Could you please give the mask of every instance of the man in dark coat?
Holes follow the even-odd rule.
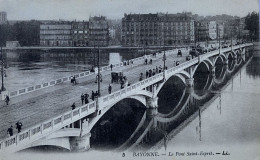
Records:
[[[92,91],[91,98],[94,102],[95,95],[94,91]]]
[[[18,131],[18,133],[20,133],[22,128],[22,123],[18,121],[16,124],[16,128]]]
[[[99,96],[99,94],[97,90],[95,94],[95,98],[96,100]]]
[[[9,137],[13,136],[13,126],[12,125],[8,128],[7,133],[11,136]]]
[[[108,91],[110,95],[112,91],[112,86],[109,84]]]
[[[82,92],[81,98],[82,106],[84,103],[84,98],[85,98],[83,93]]]
[[[7,95],[5,99],[6,105],[10,105],[9,104],[10,99],[8,95]]]
[[[73,111],[76,107],[74,102],[72,106],[71,107]]]
[[[149,73],[146,69],[146,78],[150,77],[149,76]]]
[[[84,97],[85,101],[85,104],[88,104],[89,103],[88,96],[89,98],[89,94],[85,93]]]

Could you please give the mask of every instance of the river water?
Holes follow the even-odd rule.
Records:
[[[207,102],[206,100],[198,102],[202,108],[203,105],[205,108],[200,110],[200,114],[196,116],[181,129],[177,133],[171,134],[174,132],[174,128],[178,129],[177,125],[170,125],[172,129],[168,131],[168,139],[166,152],[164,147],[159,147],[157,150],[161,157],[134,157],[132,152],[124,152],[124,158],[122,156],[122,152],[116,152],[110,151],[102,152],[99,148],[94,148],[90,151],[83,153],[67,154],[69,153],[52,153],[48,154],[27,152],[21,153],[17,156],[12,157],[12,159],[44,159],[52,157],[52,159],[86,159],[91,158],[98,159],[168,159],[190,159],[195,159],[202,160],[214,159],[259,160],[260,158],[260,85],[260,51],[254,51],[256,56],[254,57],[231,77],[226,80],[227,82],[221,90],[215,89],[216,92],[212,93],[206,99],[211,101]],[[177,105],[178,102],[181,98],[182,91],[185,87],[179,83],[177,79],[173,79],[174,87],[168,89],[177,91],[176,92],[166,96],[159,95],[160,99],[171,97],[172,101],[168,101],[162,104],[159,100],[159,112],[164,113],[170,112],[170,108]],[[122,134],[128,130],[132,132],[134,127],[139,123],[137,122],[130,122],[133,126],[126,129],[118,129]],[[123,116],[129,121],[127,116],[132,117],[136,116],[135,121],[136,119],[140,120],[140,115],[134,114],[134,110],[129,115],[123,114],[117,117]],[[202,76],[194,79],[196,84],[196,79],[207,79],[207,76]],[[192,110],[190,115],[197,113],[197,109],[189,109]],[[115,59],[122,59],[121,55],[110,55],[116,57]],[[192,152],[198,155],[187,156],[188,152]],[[213,155],[203,156],[205,155],[202,153],[208,153]],[[195,89],[195,93],[202,88],[196,87],[200,89]],[[228,155],[222,155],[223,152],[228,153]],[[183,122],[177,122],[173,124],[179,124]],[[216,72],[221,69],[216,68]],[[191,106],[192,107],[198,106],[197,105]],[[167,155],[160,155],[164,153]],[[117,130],[116,128],[112,129],[113,130]],[[118,136],[123,136],[119,134]]]
[[[225,89],[220,92],[219,97],[214,100],[201,114],[201,116],[196,118],[173,138],[172,138],[168,144],[168,151],[173,152],[176,159],[223,159],[256,160],[260,159],[260,104],[260,71],[259,73],[260,64],[259,51],[255,51],[256,56],[233,77],[228,83]],[[214,153],[219,152],[223,153],[223,151],[230,153],[230,155],[221,156],[223,155],[205,156],[189,156],[191,157],[176,155],[176,152],[184,153],[191,152],[202,152],[212,152]],[[201,127],[201,133],[197,132],[198,127]]]
[[[5,88],[9,91],[13,91],[33,86],[61,78],[66,77],[82,72],[89,70],[94,66],[96,67],[98,62],[98,51],[96,50],[85,49],[79,50],[74,49],[66,50],[62,50],[41,51],[37,50],[15,51],[8,51],[4,53],[7,58],[6,67],[6,71],[7,75],[4,79]],[[103,66],[111,64],[115,64],[120,62],[142,56],[146,53],[151,53],[152,51],[148,51],[144,52],[139,50],[125,50],[117,52],[104,51],[100,50],[100,65]]]

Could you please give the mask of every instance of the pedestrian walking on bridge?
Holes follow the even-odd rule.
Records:
[[[147,61],[148,61],[146,57],[145,62],[146,66],[147,65]]]
[[[82,93],[81,98],[82,106],[84,103],[84,94]]]
[[[146,78],[150,77],[149,76],[149,73],[146,69]]]
[[[9,103],[10,99],[8,95],[6,95],[5,101],[7,106],[8,104],[9,106]]]
[[[18,121],[17,120],[16,127],[17,131],[18,129],[18,133],[20,133],[22,128],[22,123]]]
[[[95,95],[95,99],[98,99],[99,95],[98,91],[96,91]]]
[[[113,65],[111,63],[110,67],[112,72]]]
[[[140,73],[140,76],[139,81],[142,81],[143,79],[143,73]]]
[[[13,136],[13,126],[12,125],[8,128],[7,133],[7,135],[8,133],[10,137]]]
[[[92,91],[91,97],[92,101],[94,101],[95,95],[94,91]]]
[[[108,91],[110,95],[112,91],[112,86],[109,84]]]
[[[74,102],[72,106],[71,107],[73,111],[76,107]]]
[[[88,98],[89,96],[89,94],[85,93],[84,97],[85,103],[86,104],[90,103],[89,102]]]

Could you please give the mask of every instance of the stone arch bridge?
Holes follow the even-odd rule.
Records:
[[[251,44],[243,44],[241,45],[233,46],[233,49],[230,48],[226,48],[209,52],[194,58],[179,65],[165,70],[161,73],[156,74],[153,76],[131,85],[125,88],[108,95],[98,98],[98,100],[82,106],[73,110],[57,116],[51,119],[36,125],[13,136],[0,141],[0,152],[4,153],[15,152],[28,148],[36,146],[47,145],[57,146],[71,150],[88,150],[90,147],[91,130],[102,116],[108,111],[118,102],[126,98],[132,98],[137,100],[144,104],[148,108],[158,108],[158,99],[157,95],[169,78],[176,76],[180,78],[186,86],[192,87],[194,79],[193,77],[199,65],[204,64],[209,72],[214,76],[215,74],[215,66],[218,59],[219,59],[227,66],[229,62],[229,59],[233,59],[234,64],[233,66],[241,64],[237,60],[238,55],[245,61],[246,51]]]

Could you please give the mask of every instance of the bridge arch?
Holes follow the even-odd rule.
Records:
[[[224,54],[220,55],[216,57],[215,58],[213,63],[215,67],[217,62],[219,59],[220,59],[222,63],[225,63],[226,59],[227,59],[225,55]]]
[[[227,73],[231,74],[229,73],[231,73],[236,69],[237,63],[236,61],[232,61],[230,65],[230,66],[227,67]]]
[[[93,119],[89,125],[88,129],[89,133],[95,125],[107,112],[108,111],[117,104],[117,103],[126,99],[134,99],[141,103],[145,106],[146,106],[146,103],[144,103],[146,98],[152,98],[153,96],[153,95],[150,91],[144,90],[140,90],[140,91],[133,93],[122,99],[118,99],[112,103],[105,105],[104,103],[103,106],[106,106],[101,109],[99,111],[98,115]]]
[[[227,68],[228,67],[222,67],[221,74],[220,72],[219,78],[215,77],[213,80],[215,85],[216,84],[221,84],[224,80],[226,76]]]
[[[186,87],[183,91],[182,95],[179,101],[175,107],[174,106],[173,110],[168,113],[162,113],[158,112],[158,116],[161,117],[169,117],[171,115],[176,114],[180,109],[181,111],[181,109],[186,102],[189,98],[190,94],[189,96],[186,96],[186,92],[187,88]]]
[[[214,66],[212,62],[208,59],[205,59],[205,60],[201,62],[197,65],[195,67],[192,72],[191,77],[193,77],[195,73],[196,72],[198,67],[202,64],[206,64],[204,65],[206,66],[208,71],[211,71],[212,68],[214,68]]]
[[[224,63],[225,60],[227,60],[227,57],[224,53],[220,53],[218,57],[221,57]]]
[[[178,78],[182,81],[185,86],[186,86],[186,79],[189,79],[191,76],[189,73],[184,70],[182,71],[181,71],[171,76],[167,77],[163,83],[158,84],[155,93],[154,91],[154,96],[157,96],[161,90],[162,88],[167,82],[170,78],[174,77],[174,76]]]
[[[228,52],[226,57],[228,58],[226,59],[229,59],[230,55],[233,60],[236,56],[236,55],[233,51],[229,52]]]
[[[239,56],[241,52],[241,50],[239,49],[235,51],[236,55]]]
[[[70,139],[69,137],[58,137],[60,138],[46,139],[44,140],[40,139],[34,142],[27,146],[25,146],[20,150],[24,150],[37,147],[50,146],[59,148],[69,150],[69,151],[71,150]]]
[[[162,122],[164,123],[171,122],[175,120],[177,118],[182,114],[183,114],[183,111],[184,113],[186,109],[190,107],[189,104],[189,103],[191,100],[192,96],[190,95],[189,95],[183,104],[183,105],[180,109],[176,114],[171,114],[171,116],[157,116],[156,118],[158,122]]]

